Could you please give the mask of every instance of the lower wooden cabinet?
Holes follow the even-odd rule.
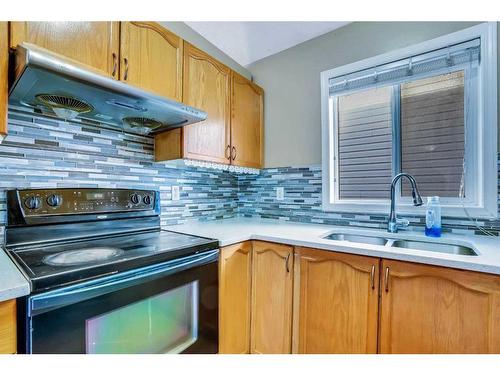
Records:
[[[380,337],[380,353],[500,353],[500,276],[389,260],[383,260],[382,267]]]
[[[264,354],[279,353],[291,353],[292,296],[293,290],[293,247],[284,245],[259,241],[249,241],[221,248],[219,264],[219,353],[226,354],[260,353]]]
[[[16,300],[7,300],[9,301],[0,302],[0,354],[11,354],[17,351],[17,343],[16,336],[17,338],[16,315]]]
[[[500,353],[500,276],[433,266],[299,247],[259,241],[253,241],[226,247],[221,250],[220,311],[220,353],[410,353],[414,354],[439,353]]]
[[[293,353],[315,353],[319,354],[334,353],[377,353],[378,301],[379,279],[379,258],[374,258],[298,247],[295,256]]]
[[[258,241],[254,241],[252,256],[252,300],[251,323],[251,353],[274,354],[285,354],[291,352],[292,295],[293,289],[293,247],[279,244]]]
[[[251,269],[252,265],[251,261],[252,249],[251,242],[248,241],[225,247],[221,249],[219,264],[220,277],[219,288],[219,353],[224,354],[242,354],[249,353],[250,349],[250,313],[251,283]]]

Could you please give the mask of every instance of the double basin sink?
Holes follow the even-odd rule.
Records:
[[[375,236],[341,233],[332,233],[324,238],[337,241],[346,241],[351,243],[366,244],[384,246],[395,248],[399,248],[415,250],[420,250],[451,254],[459,255],[474,256],[479,255],[471,248],[466,246],[440,242],[412,240],[401,239],[379,236]]]

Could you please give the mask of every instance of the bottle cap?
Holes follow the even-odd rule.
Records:
[[[439,196],[430,196],[428,197],[427,198],[427,203],[439,203]]]

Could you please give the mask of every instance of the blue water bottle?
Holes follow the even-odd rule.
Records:
[[[425,235],[431,237],[441,237],[441,209],[438,196],[431,196],[433,197],[428,197],[427,201],[426,218]]]

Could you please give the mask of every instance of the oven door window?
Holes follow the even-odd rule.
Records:
[[[86,320],[86,352],[92,354],[109,353],[113,354],[124,353],[180,353],[189,347],[197,340],[198,332],[198,305],[199,295],[198,280],[190,283],[98,316]]]
[[[111,292],[80,300],[78,295],[69,294],[67,301],[63,300],[61,306],[47,311],[42,309],[35,313],[26,325],[28,337],[20,336],[20,343],[26,342],[28,353],[167,353],[216,353],[218,349],[218,267],[215,261],[208,264],[193,267],[180,272],[153,279],[149,279],[132,286],[118,289]],[[44,302],[43,295],[28,298],[37,298],[42,307]]]

